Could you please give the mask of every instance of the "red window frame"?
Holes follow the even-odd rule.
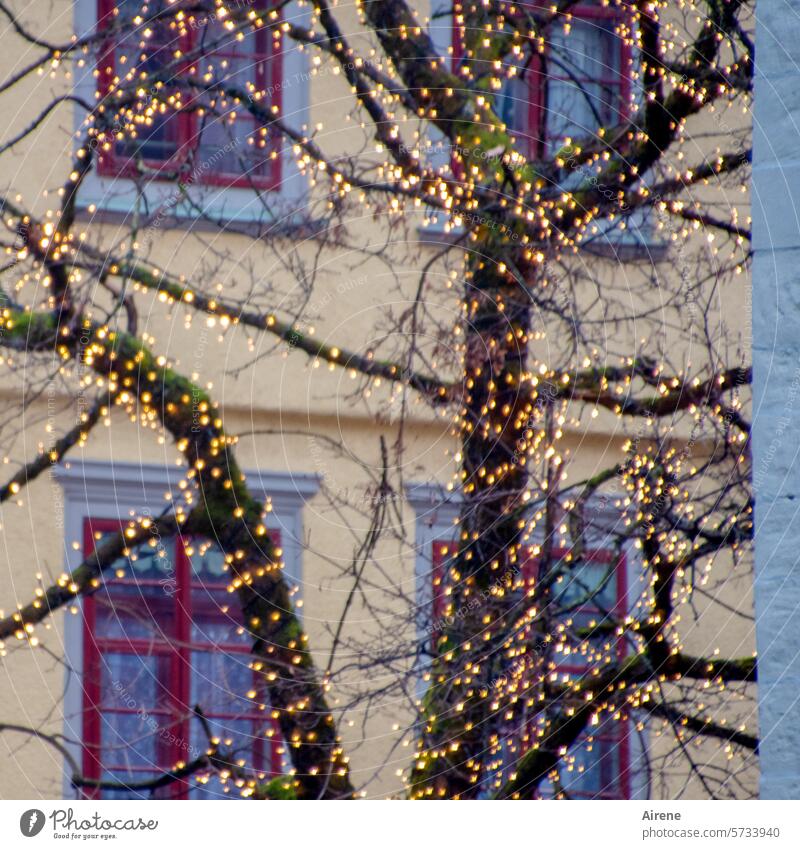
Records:
[[[83,697],[82,764],[84,777],[98,781],[105,770],[125,769],[130,775],[140,771],[145,779],[194,758],[198,753],[187,754],[187,743],[191,738],[190,723],[199,721],[191,717],[192,652],[221,650],[241,657],[244,664],[251,650],[241,642],[204,642],[192,639],[193,615],[198,614],[230,624],[231,618],[223,613],[207,592],[196,599],[192,589],[209,589],[207,585],[192,580],[191,560],[186,548],[198,541],[176,537],[169,540],[172,545],[174,591],[168,593],[162,582],[154,579],[110,578],[102,585],[113,595],[114,587],[160,586],[166,591],[148,608],[161,607],[167,621],[170,612],[175,622],[166,636],[158,623],[148,638],[103,636],[97,633],[98,598],[96,592],[83,599]],[[162,701],[157,704],[102,708],[101,684],[104,656],[108,654],[154,658],[168,667]],[[105,713],[136,714],[143,708],[148,716],[170,720],[162,727],[173,732],[167,736],[154,732],[158,763],[139,768],[102,761],[102,727]],[[273,733],[269,738],[257,733],[252,738],[253,767],[260,776],[273,777],[281,774],[283,742],[278,723],[267,711],[234,714],[214,709],[207,712],[208,720],[246,720],[272,727]],[[96,543],[96,534],[119,531],[122,525],[116,520],[86,518],[83,527],[84,554],[90,554]],[[190,777],[171,783],[160,796],[173,799],[186,799],[196,785]],[[83,798],[102,798],[102,792],[94,788],[84,788]],[[271,531],[272,538],[280,545],[279,531]],[[261,689],[260,681],[254,672],[254,689]],[[158,685],[163,688],[164,682],[159,675]]]
[[[615,722],[609,731],[589,732],[586,736],[591,736],[593,749],[600,747],[600,775],[601,787],[614,789],[596,794],[586,791],[571,791],[571,796],[576,798],[631,799],[631,733],[630,722]],[[434,638],[440,631],[438,624],[443,620],[447,607],[445,584],[447,560],[458,547],[456,542],[440,539],[432,542],[431,557],[431,609]],[[605,549],[587,550],[582,556],[583,560],[609,566],[613,563],[614,575],[610,579],[615,585],[614,605],[609,612],[619,620],[627,614],[627,561],[624,553]],[[520,569],[524,587],[528,589],[538,578],[540,558],[531,553],[521,565]],[[617,746],[619,751],[619,769],[615,775],[609,774],[609,759],[602,753],[605,746]],[[557,672],[573,675],[579,675],[586,671],[586,666],[579,663],[566,662],[558,665]],[[526,722],[519,731],[521,755],[526,750],[525,741],[531,729]],[[617,655],[621,660],[627,654],[627,648],[624,636],[619,636],[616,642]],[[585,604],[573,611],[588,615],[601,612],[596,606]],[[554,558],[565,558],[573,553],[568,548],[554,548],[551,553]]]
[[[544,75],[541,57],[538,53],[532,56],[526,75],[528,86],[528,109],[524,127],[516,132],[520,142],[529,146],[528,154],[532,159],[543,156],[551,139],[547,133],[546,112],[548,76]],[[631,72],[631,50],[626,40],[619,37],[619,80],[605,81],[620,88],[620,117],[623,121],[629,117],[632,85]],[[572,21],[583,21],[600,20],[608,22],[623,23],[628,17],[624,9],[617,7],[597,5],[584,2],[571,7],[563,17]],[[452,29],[452,51],[454,68],[463,56],[464,50],[460,25],[456,21],[462,5],[455,1]],[[569,78],[550,73],[548,78],[560,81]],[[542,5],[541,10],[550,9]]]
[[[435,626],[445,614],[447,603],[444,587],[446,574],[445,563],[451,553],[456,547],[456,543],[437,540],[432,543],[432,568],[431,573],[432,585],[432,615]],[[435,628],[437,634],[440,628]]]
[[[192,111],[185,109],[169,118],[177,129],[176,153],[166,159],[144,159],[145,165],[154,172],[155,179],[174,179],[174,175],[163,173],[186,170],[191,182],[209,186],[254,188],[266,191],[275,191],[281,186],[281,150],[271,141],[267,143],[264,173],[243,174],[240,170],[227,172],[213,166],[203,169],[196,163],[193,171],[188,167],[192,151],[199,148],[202,136],[199,117]],[[258,91],[269,92],[269,97],[259,101],[264,106],[282,108],[283,71],[282,54],[282,34],[277,41],[272,37],[271,28],[261,27],[252,32],[258,47],[253,55],[254,81]],[[98,150],[98,173],[102,176],[121,178],[132,178],[138,175],[135,162],[128,156],[116,150],[117,141],[111,138],[109,151]],[[98,81],[101,95],[110,91],[116,71],[114,38],[109,36],[102,43],[98,57]],[[116,18],[113,13],[118,0],[97,0],[97,27],[99,32],[106,31]],[[189,28],[187,34],[178,40],[177,45],[185,56],[193,50],[206,24],[202,22],[197,28]],[[222,48],[200,56],[198,62],[211,55],[231,58],[234,54],[228,49]],[[240,114],[236,120],[253,123],[253,133],[258,127],[253,119]],[[195,64],[186,61],[180,70],[186,72]]]

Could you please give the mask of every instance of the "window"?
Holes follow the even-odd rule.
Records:
[[[618,7],[608,7],[589,0],[570,8],[569,14],[559,16],[548,32],[548,49],[543,53],[525,53],[520,57],[517,76],[505,81],[495,103],[496,112],[517,138],[524,154],[529,158],[537,158],[552,153],[563,145],[565,139],[593,134],[599,126],[611,126],[621,123],[627,117],[631,89],[630,74],[631,51],[619,31],[625,20],[624,12]],[[454,20],[453,51],[456,64],[463,51],[461,29]]]
[[[627,609],[626,559],[622,554],[602,549],[586,551],[578,560],[567,548],[553,551],[553,599],[560,621],[570,618],[575,628],[590,630],[608,617],[623,618]],[[590,735],[584,734],[564,759],[570,768],[561,769],[562,789],[572,798],[603,799],[631,799],[631,730],[628,722],[603,718]],[[432,634],[434,638],[448,613],[445,592],[447,569],[457,550],[456,542],[445,539],[433,540],[430,556]],[[533,709],[530,715],[514,720],[514,726],[503,729],[503,767],[511,772],[534,738],[536,714]],[[587,670],[590,662],[584,655],[552,654],[556,674],[568,678],[579,676]],[[531,554],[521,568],[522,585],[518,591],[520,611],[524,602],[524,594],[539,578],[540,559]],[[590,638],[588,644],[608,657],[608,637]],[[611,639],[611,653],[622,659],[626,651],[624,638]],[[539,790],[542,796],[552,795],[553,787],[544,782]],[[517,661],[509,661],[511,669]]]
[[[277,769],[281,746],[271,748],[265,711],[252,712],[253,702],[241,696],[256,688],[258,704],[265,702],[248,673],[250,643],[237,631],[239,608],[223,590],[218,553],[191,541],[189,552],[180,540],[163,540],[163,557],[120,562],[121,578],[108,573],[108,587],[78,602],[64,621],[65,672],[63,701],[65,749],[63,798],[75,798],[72,763],[78,763],[93,778],[100,778],[106,765],[116,771],[116,778],[132,784],[135,775],[151,776],[179,760],[188,761],[206,741],[198,720],[189,717],[198,700],[216,730],[226,722],[237,735],[230,745],[267,776]],[[51,471],[63,493],[63,514],[55,519],[65,536],[65,570],[75,569],[95,544],[95,535],[117,530],[133,516],[159,515],[167,501],[182,501],[186,469],[169,463],[128,463],[72,458]],[[245,471],[250,491],[258,501],[271,500],[266,525],[283,550],[284,576],[292,588],[303,585],[303,505],[319,491],[318,476],[254,468]],[[130,731],[138,720],[142,734],[129,736],[136,746],[102,748],[117,737],[111,723],[127,722]],[[153,795],[197,796],[221,792],[213,783],[198,788],[190,781]],[[127,796],[147,795],[145,791],[131,791]],[[263,732],[263,740],[253,733],[255,726]],[[212,651],[218,643],[225,652]],[[195,676],[184,677],[191,667]]]
[[[110,140],[110,149],[101,151],[98,170],[103,176],[133,177],[144,167],[150,174],[213,185],[277,189],[281,176],[281,155],[274,136],[225,90],[265,93],[258,101],[263,108],[280,107],[282,70],[280,43],[266,26],[249,32],[229,31],[216,15],[199,12],[185,17],[182,28],[176,23],[174,13],[159,17],[169,6],[166,0],[149,2],[144,20],[137,19],[142,9],[141,0],[98,0],[98,28],[109,34],[98,57],[100,92],[108,92],[119,78],[145,78],[144,91],[130,108],[137,128],[135,137],[126,129],[125,138]],[[162,109],[163,100],[179,94],[182,107],[174,111]],[[190,79],[212,87],[205,94],[187,84]],[[155,90],[155,77],[164,87]]]
[[[212,734],[221,739],[224,752],[265,779],[280,773],[284,749],[276,720],[269,713],[259,676],[250,669],[252,639],[243,631],[236,597],[227,592],[228,577],[221,551],[206,541],[173,538],[118,563],[112,575],[84,603],[83,771],[86,777],[134,785],[201,756],[208,747],[208,737],[193,708],[199,705]],[[214,776],[199,774],[152,791],[131,789],[84,793],[93,798],[221,798],[226,791]],[[84,550],[88,554],[103,536],[120,529],[119,521],[85,519]]]

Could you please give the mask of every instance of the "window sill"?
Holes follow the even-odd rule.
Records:
[[[603,241],[582,246],[581,250],[591,255],[621,262],[630,262],[646,260],[656,263],[662,262],[667,258],[669,251],[669,246],[662,242],[647,242],[643,241],[633,242],[616,241],[612,239],[607,239]]]
[[[188,213],[184,215],[173,211],[168,214],[159,216],[157,211],[150,225],[144,227],[138,239],[145,243],[151,241],[150,237],[160,230],[171,231],[212,233],[224,228],[225,233],[231,235],[240,235],[255,239],[271,236],[292,236],[299,239],[313,238],[329,226],[326,220],[305,218],[300,214],[284,216],[277,221],[249,220],[237,217],[221,215],[218,221],[213,221]],[[130,223],[132,212],[117,210],[100,205],[91,213],[85,205],[77,210],[76,219],[80,221],[118,226]]]

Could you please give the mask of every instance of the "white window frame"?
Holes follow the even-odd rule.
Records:
[[[71,460],[53,468],[52,473],[63,492],[65,568],[69,572],[83,562],[83,528],[86,519],[129,520],[133,514],[158,516],[168,504],[165,494],[173,492],[177,501],[181,491],[177,485],[186,475],[185,468],[173,465],[145,464],[90,460]],[[267,528],[280,531],[285,577],[292,586],[302,586],[303,506],[319,491],[320,477],[310,474],[255,471],[245,473],[249,490],[253,497],[263,502],[269,497],[272,509],[267,515]],[[63,639],[65,671],[63,698],[63,731],[68,752],[80,766],[83,759],[83,684],[84,633],[83,616],[66,613]],[[71,782],[71,767],[64,759],[63,798],[80,798]],[[76,599],[76,605],[81,608],[83,599]]]
[[[414,541],[416,602],[416,632],[418,644],[426,638],[433,599],[433,544],[438,540],[451,538],[457,531],[456,521],[459,517],[461,498],[457,493],[449,492],[441,485],[433,483],[411,483],[406,488],[405,495],[415,514],[415,537]]]
[[[280,229],[301,218],[308,199],[310,179],[299,170],[289,142],[281,137],[281,178],[277,189],[259,191],[245,187],[226,187],[202,185],[199,181],[184,189],[192,201],[210,217],[230,223],[249,223],[264,220],[268,213],[275,227]],[[310,118],[310,69],[307,51],[301,51],[296,43],[284,36],[282,57],[282,119],[290,129],[307,134]],[[98,211],[127,215],[131,214],[137,201],[137,190],[132,180],[125,177],[102,176],[94,169],[83,181],[78,198],[80,210],[95,204]],[[167,209],[169,219],[196,218],[196,213],[176,202],[176,188],[173,181],[149,180],[143,192],[150,210]],[[97,0],[74,0],[74,28],[78,39],[91,35],[97,27]],[[88,103],[94,103],[97,80],[93,75],[95,66],[94,57],[90,56],[84,68],[76,70],[75,94]],[[311,4],[300,5],[296,0],[283,8],[284,20],[303,28],[310,26]],[[85,131],[83,111],[75,108],[75,133]]]

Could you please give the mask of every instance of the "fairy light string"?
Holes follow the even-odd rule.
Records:
[[[710,508],[693,492],[708,459],[679,446],[685,431],[673,428],[676,413],[685,411],[697,432],[713,432],[743,481],[746,477],[748,428],[740,393],[750,381],[748,368],[721,369],[705,379],[628,358],[609,369],[596,349],[559,368],[539,354],[547,334],[534,328],[534,315],[556,286],[551,269],[579,252],[607,223],[625,230],[636,209],[655,208],[655,231],[674,244],[714,227],[732,237],[733,247],[708,240],[709,256],[745,269],[750,225],[734,207],[728,222],[705,210],[688,189],[714,186],[749,163],[749,152],[718,149],[697,165],[688,125],[695,116],[727,109],[750,90],[753,56],[732,51],[738,4],[679,3],[679,17],[664,2],[598,3],[614,13],[614,36],[627,47],[631,118],[530,158],[497,114],[497,97],[528,55],[546,55],[555,25],[568,36],[578,11],[570,1],[531,9],[526,4],[454,2],[454,28],[463,45],[458,57],[437,55],[423,21],[404,1],[383,0],[357,4],[380,46],[367,49],[342,35],[334,5],[313,1],[310,25],[304,31],[266,4],[209,3],[206,12],[175,3],[147,5],[128,22],[116,11],[102,39],[128,35],[118,66],[96,69],[95,102],[78,134],[75,162],[55,204],[38,217],[27,212],[21,197],[3,199],[3,216],[8,229],[23,238],[5,250],[18,266],[13,303],[3,304],[3,345],[12,350],[54,349],[64,364],[81,362],[114,404],[140,425],[170,435],[186,460],[189,512],[177,514],[220,541],[256,648],[256,659],[293,763],[291,790],[298,795],[353,795],[347,764],[328,702],[329,682],[317,674],[259,504],[249,496],[214,401],[206,390],[176,373],[150,340],[135,339],[76,304],[72,294],[89,275],[112,277],[227,327],[242,323],[271,333],[311,357],[365,376],[367,393],[380,381],[402,382],[451,415],[458,468],[451,485],[464,496],[455,549],[446,563],[446,619],[468,610],[438,632],[420,715],[418,747],[407,780],[412,797],[527,796],[581,768],[574,745],[592,748],[611,723],[638,723],[645,709],[679,734],[700,720],[659,715],[660,687],[688,678],[719,694],[731,683],[754,680],[754,659],[697,658],[686,654],[680,636],[680,610],[707,581],[721,550],[737,559],[752,537],[752,500]],[[127,257],[94,254],[75,218],[83,180],[118,143],[138,140],[157,119],[192,112],[235,122],[247,114],[261,123],[246,143],[275,157],[285,139],[298,167],[332,210],[353,199],[397,219],[425,206],[445,215],[451,233],[466,227],[468,250],[459,283],[460,319],[454,333],[464,372],[459,386],[312,337],[274,313],[250,314],[138,259],[133,238]],[[315,56],[311,76],[319,72],[322,57],[340,72],[362,109],[375,146],[377,180],[363,179],[326,158],[311,129],[293,130],[257,84],[222,81],[200,50],[179,47],[204,23],[204,14],[222,23],[220,38],[237,40],[264,28],[276,44],[290,37]],[[612,505],[624,515],[625,535],[640,547],[648,590],[621,619],[611,613],[586,629],[558,607],[564,568],[581,560],[577,522],[587,496],[612,481],[622,493]],[[585,425],[576,405],[597,414],[652,421],[645,436],[628,442],[611,476],[564,497],[570,454],[564,438]],[[63,575],[56,591],[42,590],[29,612],[12,614],[1,633],[35,644],[36,611],[61,605],[97,581],[98,563],[78,580]],[[51,48],[39,72],[67,78],[92,64],[100,35]],[[435,126],[453,151],[452,162],[435,168],[425,160],[425,131],[412,126]],[[41,455],[61,458],[109,413],[103,404],[82,429]],[[175,45],[170,60],[154,69],[146,61],[163,27]],[[260,796],[258,781],[230,774],[242,795]],[[567,657],[578,657],[587,675],[562,672]],[[147,524],[135,520],[132,540],[149,539]],[[531,555],[540,561],[533,582],[522,567]],[[23,482],[13,477],[2,492],[17,498]],[[42,297],[33,309],[21,305],[31,291]],[[199,411],[200,436],[190,425]]]

